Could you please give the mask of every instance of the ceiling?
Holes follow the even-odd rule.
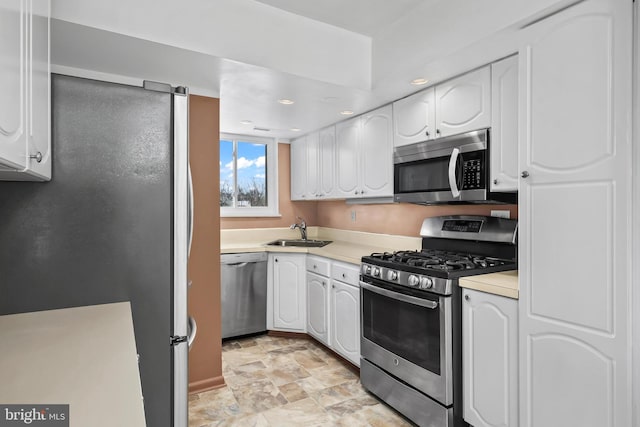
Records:
[[[524,18],[553,7],[558,8],[573,0],[486,0],[479,2],[464,0],[255,0],[192,0],[176,14],[174,0],[112,0],[108,2],[87,2],[83,0],[58,0],[52,2],[51,47],[52,71],[139,85],[145,79],[189,86],[191,93],[221,98],[220,126],[222,132],[290,139],[345,119],[339,112],[349,109],[358,115],[422,89],[408,84],[413,78],[426,77],[432,84],[515,52],[518,44],[512,34]],[[277,103],[282,98],[294,100],[292,106]]]
[[[336,0],[307,1],[295,0],[255,0],[257,1],[289,12],[351,31],[372,37],[383,28],[396,21],[403,16],[410,13],[416,6],[426,3],[434,3],[434,0]]]

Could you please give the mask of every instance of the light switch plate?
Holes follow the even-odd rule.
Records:
[[[491,216],[496,217],[509,219],[510,217],[510,211],[508,210],[491,210]]]

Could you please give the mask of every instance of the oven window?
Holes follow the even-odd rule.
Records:
[[[362,324],[364,337],[391,352],[440,376],[440,310],[427,308],[400,301],[363,289],[363,313]]]
[[[433,159],[399,164],[395,165],[395,193],[405,193],[435,191],[450,191],[450,186],[448,178],[448,169],[449,157],[442,157]]]

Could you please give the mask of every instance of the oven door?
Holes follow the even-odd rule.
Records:
[[[432,295],[416,296],[398,292],[385,284],[373,284],[361,281],[361,353],[362,357],[446,406],[453,405],[452,356],[452,331],[451,296]]]

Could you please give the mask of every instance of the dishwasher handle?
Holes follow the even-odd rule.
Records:
[[[222,265],[224,265],[234,267],[239,267],[237,268],[243,267],[249,264],[249,262],[240,262],[236,263],[226,263]]]

